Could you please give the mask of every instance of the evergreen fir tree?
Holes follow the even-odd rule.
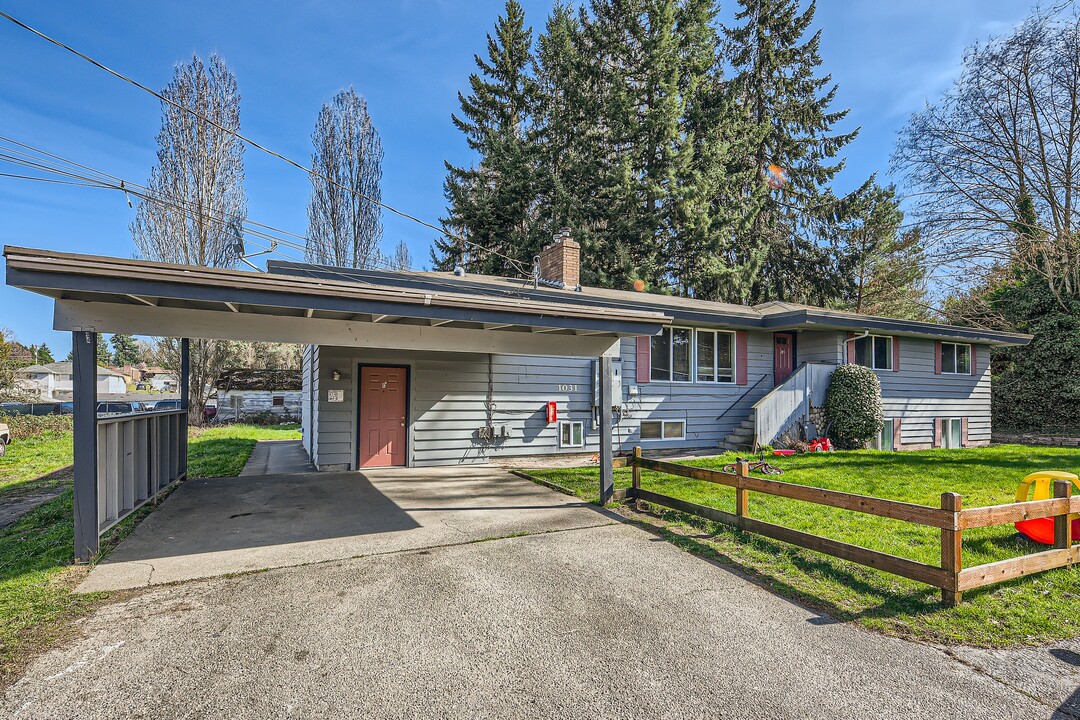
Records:
[[[833,128],[848,112],[830,110],[836,91],[829,76],[815,77],[820,63],[820,31],[803,42],[817,8],[814,1],[800,14],[798,0],[738,0],[741,7],[735,19],[742,24],[725,32],[732,49],[733,89],[758,130],[758,143],[744,159],[744,172],[755,168],[759,175],[742,190],[745,198],[755,198],[765,189],[767,193],[761,207],[737,238],[736,264],[745,266],[755,281],[737,300],[755,302],[778,300],[826,304],[832,297],[838,269],[833,249],[822,242],[822,226],[837,220],[837,200],[827,188],[844,163],[836,157],[858,132],[835,134]]]
[[[111,336],[110,343],[113,349],[112,356],[112,363],[117,366],[129,365],[133,365],[139,362],[139,350],[134,338],[128,335],[118,333]]]
[[[515,267],[505,257],[530,258],[539,251],[541,234],[534,218],[534,153],[530,133],[530,111],[535,101],[535,84],[530,72],[532,65],[532,29],[525,26],[524,10],[516,0],[508,0],[503,14],[496,23],[495,34],[487,38],[487,58],[474,57],[479,72],[470,76],[470,95],[459,94],[461,112],[452,116],[453,124],[465,135],[470,148],[478,154],[480,160],[472,167],[458,167],[446,162],[448,175],[444,187],[449,206],[449,216],[442,221],[449,237],[436,240],[432,259],[436,269],[448,270],[461,261],[473,272],[504,275],[519,273],[521,265]],[[469,243],[462,243],[453,236],[463,236]]]
[[[846,221],[837,224],[837,239],[831,244],[842,250],[837,261],[837,277],[834,292],[838,299],[835,305],[839,308],[869,315],[925,320],[930,319],[926,285],[928,272],[921,236],[917,229],[902,232],[904,216],[899,206],[894,187],[883,188],[872,179],[868,184],[841,203]]]
[[[106,366],[110,363],[111,357],[107,342],[103,333],[98,333],[97,336],[96,359],[99,366]]]

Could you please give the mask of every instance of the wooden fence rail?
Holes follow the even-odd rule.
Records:
[[[1054,484],[1054,499],[963,509],[961,495],[943,492],[939,508],[818,488],[751,476],[747,462],[739,461],[735,474],[643,458],[638,446],[628,462],[632,470],[632,486],[626,491],[625,498],[645,501],[740,528],[760,535],[877,569],[939,588],[943,604],[952,606],[961,602],[964,591],[1080,562],[1080,546],[1073,546],[1069,514],[1080,512],[1080,496],[1072,497],[1072,484],[1058,479]],[[755,519],[750,516],[749,495],[753,492],[898,520],[939,530],[941,537],[940,565],[923,563]],[[964,530],[1013,523],[1022,520],[1053,517],[1055,532],[1054,548],[1024,556],[967,568],[962,567],[962,540]],[[648,470],[732,487],[736,492],[735,514],[646,490],[641,487],[641,470]]]

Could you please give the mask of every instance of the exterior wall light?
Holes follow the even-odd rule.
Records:
[[[332,379],[335,380],[339,380],[341,379],[341,375],[340,371],[336,370],[335,369],[332,373]]]

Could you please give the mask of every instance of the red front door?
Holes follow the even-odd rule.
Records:
[[[774,385],[779,385],[790,376],[794,368],[794,339],[791,333],[774,333]]]
[[[384,367],[361,367],[359,402],[360,467],[404,466],[406,462],[406,431],[407,417],[406,406],[407,372],[406,368]]]

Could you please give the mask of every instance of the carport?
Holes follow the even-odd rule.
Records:
[[[503,537],[590,528],[614,522],[591,505],[520,478],[497,466],[390,468],[334,473],[276,474],[188,480],[97,565],[79,587],[79,592],[112,591],[248,572],[459,545]]]
[[[7,283],[54,299],[54,329],[72,332],[75,406],[75,556],[85,561],[98,551],[100,534],[168,486],[187,476],[188,338],[280,342],[386,349],[599,358],[601,379],[599,383],[601,498],[606,501],[613,495],[611,366],[620,338],[655,334],[672,320],[660,313],[583,305],[577,302],[560,302],[557,292],[546,302],[494,290],[490,297],[392,287],[369,281],[327,279],[325,272],[309,278],[12,247],[5,247]],[[96,416],[95,375],[97,332],[182,338],[181,410],[100,419]]]

